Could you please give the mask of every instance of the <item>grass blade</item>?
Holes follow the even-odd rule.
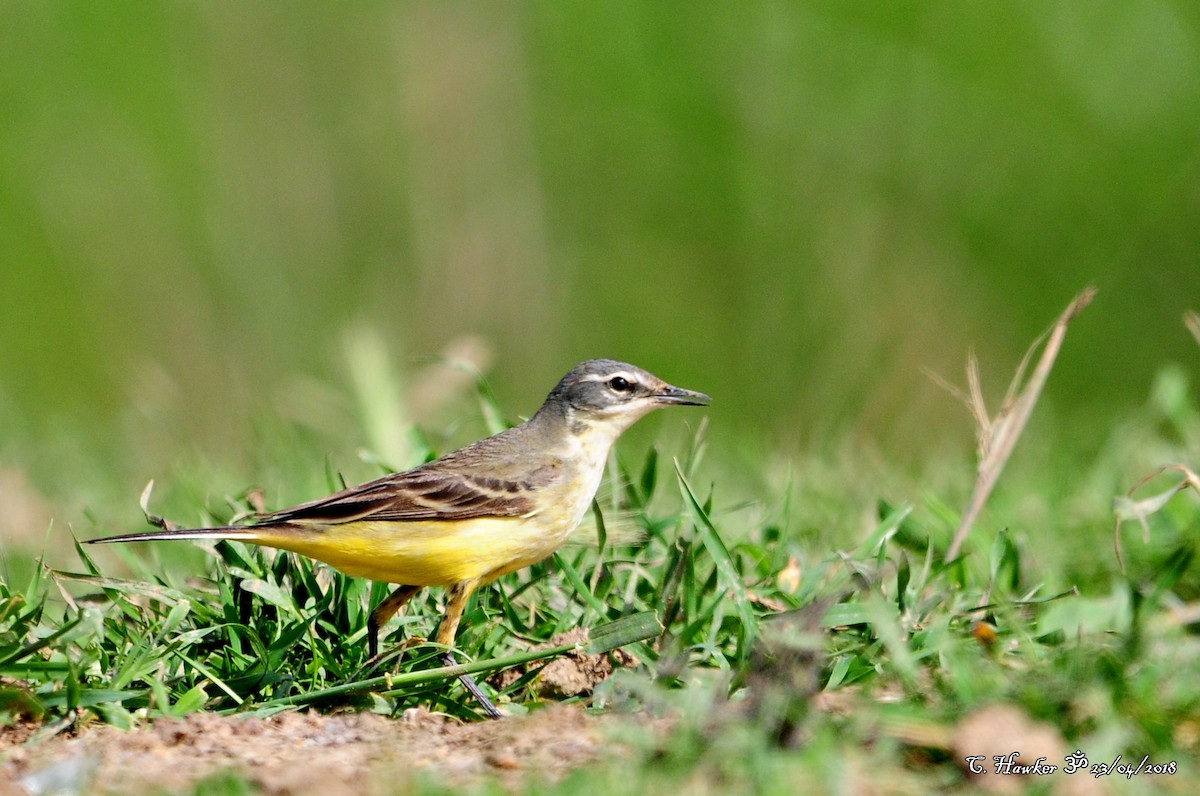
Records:
[[[683,495],[693,515],[705,547],[714,562],[725,592],[733,601],[742,625],[743,632],[739,641],[739,659],[744,659],[755,634],[757,622],[749,603],[745,586],[729,552],[706,511],[702,507],[684,474],[679,462],[675,459],[674,464]]]

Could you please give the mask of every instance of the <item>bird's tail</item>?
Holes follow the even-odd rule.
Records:
[[[261,537],[261,530],[251,526],[225,526],[212,528],[182,529],[129,533],[87,540],[88,544],[120,543],[144,541],[213,539],[243,540],[254,541]]]

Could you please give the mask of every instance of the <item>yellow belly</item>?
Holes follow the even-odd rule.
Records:
[[[551,518],[537,515],[529,517],[479,518],[459,521],[397,522],[371,521],[352,522],[308,530],[263,528],[257,543],[295,552],[329,564],[350,575],[381,581],[418,586],[448,585],[469,580],[488,581],[536,562],[550,555],[565,542],[579,520],[571,517]]]

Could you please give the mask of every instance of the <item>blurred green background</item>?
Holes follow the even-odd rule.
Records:
[[[286,444],[255,458],[256,443],[278,431],[260,418],[277,416],[314,435],[295,450],[343,456],[411,420],[458,443],[483,434],[478,410],[437,395],[440,376],[421,368],[448,350],[479,362],[509,416],[530,413],[565,369],[588,356],[627,358],[678,384],[712,393],[712,438],[789,451],[850,438],[906,465],[934,450],[971,450],[970,417],[922,369],[959,381],[968,350],[978,351],[990,397],[998,398],[1024,348],[1087,283],[1101,293],[1072,329],[1037,416],[1095,428],[1145,402],[1154,373],[1173,360],[1194,371],[1199,353],[1179,319],[1200,297],[1200,4],[1189,2],[844,3],[831,1],[746,3],[5,3],[0,11],[0,479],[10,526],[92,503],[92,494],[123,494],[132,517],[140,485],[186,464],[223,461],[235,470],[214,491],[257,479]],[[409,396],[404,417],[386,418],[364,395]]]

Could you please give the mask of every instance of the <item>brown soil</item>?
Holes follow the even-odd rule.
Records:
[[[606,719],[587,715],[577,706],[559,705],[520,717],[466,724],[420,709],[409,710],[398,720],[367,713],[283,713],[266,719],[193,714],[183,719],[159,720],[138,730],[124,731],[94,723],[52,737],[38,738],[39,724],[27,720],[0,727],[0,796],[54,794],[142,794],[187,791],[198,781],[229,771],[246,778],[265,794],[320,794],[324,796],[403,792],[423,778],[453,786],[491,777],[515,788],[531,780],[556,780],[574,767],[599,758]],[[631,660],[621,652],[593,656],[576,649],[539,670],[532,686],[539,694],[552,698],[586,695],[613,672],[612,660],[623,666]],[[545,646],[587,642],[586,631],[577,630],[559,635]],[[502,673],[499,686],[518,678],[525,670]]]
[[[549,699],[559,699],[591,694],[595,687],[609,677],[614,669],[614,660],[618,666],[631,666],[634,662],[633,657],[620,648],[605,654],[591,654],[584,652],[582,648],[588,641],[587,629],[577,628],[557,635],[550,642],[532,647],[532,650],[547,649],[564,644],[573,643],[579,645],[578,649],[565,653],[546,664],[537,662],[505,670],[491,680],[497,688],[506,688],[532,669],[538,669],[538,674],[534,682],[534,688],[539,696]]]
[[[410,710],[398,721],[367,713],[331,715],[289,712],[266,719],[195,714],[179,720],[160,720],[143,729],[124,731],[107,726],[95,726],[67,735],[29,742],[34,727],[20,724],[0,730],[0,796],[35,793],[138,794],[187,791],[195,782],[228,771],[237,772],[266,794],[321,794],[325,796],[402,792],[425,777],[453,787],[492,777],[515,789],[531,780],[556,780],[576,766],[600,758],[605,719],[587,715],[577,706],[557,706],[522,717],[464,725],[423,710]]]

